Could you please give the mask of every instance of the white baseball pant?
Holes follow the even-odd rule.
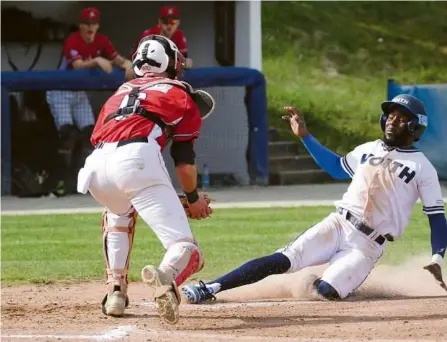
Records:
[[[107,208],[110,214],[110,219],[114,220],[129,213],[132,207],[137,211],[139,215],[153,230],[165,248],[177,241],[194,241],[187,217],[169,177],[158,143],[150,137],[147,143],[133,143],[118,147],[116,143],[105,143],[101,149],[95,149],[87,159],[79,177],[80,185],[89,189],[91,194],[99,203]]]
[[[382,246],[375,242],[374,238],[359,231],[339,213],[331,213],[328,217],[311,227],[286,246],[276,251],[287,256],[290,260],[291,266],[287,273],[293,273],[307,267],[320,265],[330,262],[328,266],[320,279],[330,284],[337,291],[341,298],[345,298],[364,282],[383,252],[386,241]]]
[[[47,102],[49,105],[57,130],[59,130],[62,125],[74,125],[80,130],[87,126],[91,126],[95,124],[95,118],[87,95],[85,91],[47,91],[46,96]]]

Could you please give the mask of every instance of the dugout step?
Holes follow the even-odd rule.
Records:
[[[321,169],[318,165],[310,155],[292,155],[290,156],[271,156],[269,159],[269,164],[270,172],[272,173],[284,171],[309,170]]]
[[[293,170],[287,171],[271,172],[269,178],[269,185],[286,185],[297,184],[320,183],[329,183],[335,181],[328,173],[321,169],[313,169],[309,170]]]
[[[299,154],[300,152],[299,144],[297,142],[283,141],[271,141],[268,143],[269,151],[269,155],[272,156],[293,156]]]

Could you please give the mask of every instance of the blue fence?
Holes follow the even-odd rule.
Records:
[[[447,181],[447,84],[431,85],[400,85],[389,79],[388,84],[388,100],[399,94],[409,94],[418,98],[423,102],[428,114],[428,126],[423,136],[419,142],[414,145],[420,148],[427,157],[432,163],[436,169],[440,178]]]
[[[245,102],[248,114],[249,136],[249,163],[248,168],[253,178],[268,180],[268,135],[266,85],[263,74],[256,70],[239,67],[220,67],[218,68],[198,68],[186,71],[184,77],[193,87],[242,86],[246,88]],[[121,85],[124,79],[124,71],[116,70],[110,75],[98,70],[57,71],[2,72],[1,86],[2,102],[2,194],[10,194],[11,186],[11,123],[8,93],[16,91],[37,90],[115,90]]]

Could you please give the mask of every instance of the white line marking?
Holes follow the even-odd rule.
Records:
[[[225,209],[248,208],[262,208],[285,207],[295,207],[334,206],[335,200],[290,200],[288,201],[264,201],[242,202],[214,203],[211,206],[216,209]],[[14,216],[37,215],[69,214],[79,214],[100,213],[103,211],[103,207],[86,207],[82,208],[57,208],[47,209],[25,210],[5,210],[1,212],[1,216]],[[443,199],[447,204],[447,197]],[[421,202],[419,199],[417,203]]]
[[[239,208],[257,208],[280,207],[318,206],[327,206],[334,205],[334,201],[322,200],[310,200],[308,201],[267,201],[245,202],[217,203],[213,203],[211,206],[216,209]],[[2,216],[43,215],[56,214],[78,214],[99,213],[103,211],[103,207],[87,207],[83,208],[63,208],[26,210],[6,210],[1,212]]]
[[[114,340],[126,337],[130,335],[130,333],[136,330],[136,328],[132,326],[119,326],[119,327],[109,330],[99,335],[95,334],[89,335],[78,335],[74,334],[58,335],[57,334],[53,335],[2,335],[1,338],[18,339],[80,339],[100,341],[107,341]]]
[[[151,330],[143,332],[145,337],[159,337],[161,341],[166,341],[168,340],[177,341],[183,338],[192,338],[196,341],[251,341],[255,342],[259,341],[280,342],[286,342],[290,341],[297,342],[347,342],[345,341],[357,342],[359,338],[353,339],[348,339],[344,338],[342,339],[334,338],[336,339],[324,338],[301,338],[273,337],[254,335],[217,334],[216,333],[198,332],[193,332],[182,330],[170,331],[158,329],[151,329]],[[371,339],[370,342],[428,342],[431,340],[420,340],[398,339]],[[201,330],[199,326],[197,330]],[[258,327],[262,329],[262,326]]]
[[[261,302],[257,301],[239,302],[227,302],[223,301],[219,303],[202,304],[198,305],[194,304],[185,304],[179,307],[182,309],[196,309],[200,308],[208,310],[218,310],[224,308],[249,308],[262,307],[285,306],[311,304],[319,303],[316,301],[312,301],[308,300],[304,301],[288,300],[282,301],[265,301]],[[155,308],[154,302],[143,302],[142,306],[153,308]]]

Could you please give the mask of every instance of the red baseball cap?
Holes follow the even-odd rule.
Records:
[[[178,19],[179,17],[179,11],[177,7],[173,6],[163,6],[160,11],[159,16],[161,18],[169,17]]]
[[[95,23],[100,21],[100,13],[98,9],[93,7],[90,7],[83,9],[80,14],[80,22],[95,22]]]

